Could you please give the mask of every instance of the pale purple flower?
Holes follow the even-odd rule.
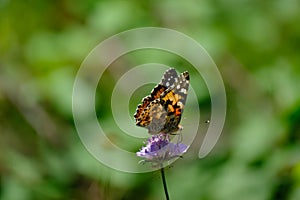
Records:
[[[136,155],[144,159],[143,161],[146,162],[150,162],[154,164],[154,165],[161,164],[166,161],[168,161],[174,158],[179,157],[186,152],[189,146],[186,145],[182,143],[174,143],[170,142],[170,139],[168,134],[160,133],[161,134],[154,135],[150,138],[148,140],[145,147],[141,147],[143,148],[138,152],[137,151]]]

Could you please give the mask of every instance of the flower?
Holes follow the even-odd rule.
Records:
[[[170,139],[168,134],[160,133],[161,134],[154,135],[150,138],[148,140],[146,146],[142,148],[139,152],[136,153],[137,156],[144,158],[143,162],[152,162],[154,165],[161,164],[166,161],[168,161],[174,158],[179,157],[184,153],[186,152],[189,146],[186,145],[182,143],[174,143],[170,142]]]

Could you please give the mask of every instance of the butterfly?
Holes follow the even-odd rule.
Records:
[[[147,128],[150,134],[156,134],[160,133],[171,134],[183,128],[179,125],[185,104],[188,92],[189,84],[189,73],[186,71],[178,75],[174,68],[169,68],[164,74],[160,82],[154,88],[151,92],[151,94],[143,98],[141,104],[139,104],[134,115],[137,127],[138,126]]]

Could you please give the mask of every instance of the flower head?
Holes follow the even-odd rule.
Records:
[[[150,138],[148,140],[145,147],[141,147],[143,148],[138,152],[135,154],[140,157],[144,158],[143,162],[151,162],[154,164],[161,164],[166,161],[168,161],[174,158],[179,157],[188,150],[188,146],[182,143],[174,143],[170,142],[170,139],[168,134],[160,133],[161,134],[154,135]]]

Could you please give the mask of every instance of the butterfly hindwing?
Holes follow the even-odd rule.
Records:
[[[151,92],[151,94],[143,98],[142,103],[138,105],[138,106],[134,115],[134,117],[136,120],[136,125],[140,126],[144,126],[145,123],[140,123],[144,120],[145,116],[143,118],[141,115],[147,115],[146,109],[149,104],[156,99],[159,99],[161,95],[168,87],[173,85],[177,78],[177,73],[175,69],[173,68],[169,68],[164,74],[159,84],[157,84]]]

